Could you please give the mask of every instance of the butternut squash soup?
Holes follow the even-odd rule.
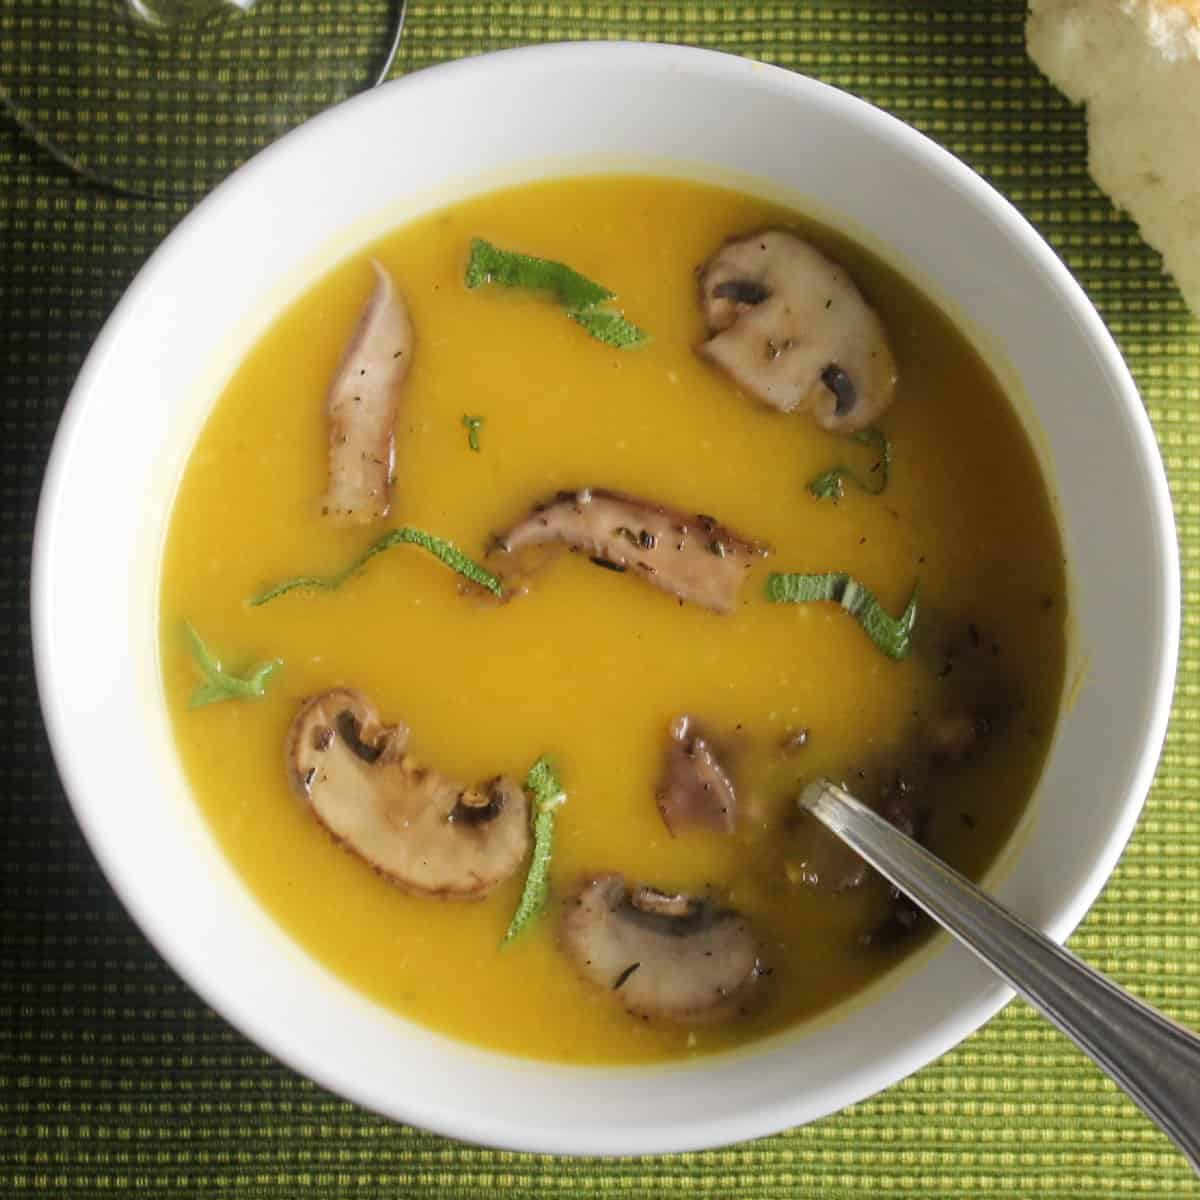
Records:
[[[1045,482],[1011,404],[963,334],[910,283],[840,233],[750,196],[677,179],[590,177],[538,183],[471,198],[395,231],[321,278],[265,335],[227,385],[190,457],[171,517],[161,581],[162,675],[185,773],[222,847],[264,906],[313,955],[368,996],[440,1032],[515,1054],[574,1062],[630,1063],[709,1053],[780,1031],[824,1011],[895,968],[929,933],[917,911],[796,808],[802,786],[827,775],[969,875],[978,878],[1004,845],[1032,792],[1054,731],[1064,675],[1066,596],[1063,555]]]

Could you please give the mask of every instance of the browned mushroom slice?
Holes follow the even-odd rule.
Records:
[[[705,514],[691,514],[613,491],[585,488],[572,492],[560,492],[496,540],[490,557],[499,571],[510,576],[525,573],[526,561],[520,552],[557,541],[590,556],[597,565],[621,572],[628,572],[682,599],[724,614],[733,609],[740,586],[753,562],[768,551]]]
[[[864,860],[808,813],[800,812],[795,815],[787,859],[787,870],[791,881],[821,890],[837,892],[861,886],[869,876],[869,868]],[[908,836],[915,836],[918,824],[913,785],[902,772],[892,771],[880,777],[862,773],[846,786]]]
[[[728,241],[702,268],[699,275],[700,300],[710,336],[696,351],[756,397],[782,412],[809,411],[822,428],[835,433],[855,433],[874,422],[892,402],[897,371],[884,328],[845,269],[799,236],[778,229]]]
[[[867,878],[869,869],[865,861],[808,813],[798,813],[795,818],[787,859],[787,874],[791,882],[824,891],[837,892],[861,886]]]
[[[334,689],[305,702],[292,723],[286,740],[288,768],[294,786],[308,801],[316,818],[336,839],[401,888],[416,894],[456,899],[479,899],[517,871],[529,852],[531,839],[528,801],[519,783],[501,777],[471,789],[427,767],[418,766],[405,751],[409,732],[403,725],[383,726],[371,701],[351,689]]]
[[[736,823],[736,796],[734,782],[720,760],[711,742],[687,714],[671,722],[660,783],[656,793],[657,805],[668,830],[674,837],[693,828],[707,829],[720,833],[733,833]]]
[[[405,303],[387,272],[375,261],[376,286],[348,344],[325,401],[329,447],[329,476],[323,511],[347,520],[364,522],[388,515],[390,504],[391,478],[394,460],[394,431],[398,396],[411,364],[414,340],[413,329]]]
[[[621,875],[605,874],[588,880],[566,901],[561,935],[566,952],[586,979],[612,992],[630,1013],[647,1018],[692,1023],[724,1020],[744,1011],[760,970],[757,943],[745,919],[734,910],[718,908],[708,902],[640,886],[630,893]]]

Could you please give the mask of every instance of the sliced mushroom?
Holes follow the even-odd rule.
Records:
[[[864,860],[808,813],[797,813],[793,823],[786,868],[790,882],[829,892],[840,892],[861,886],[867,880],[869,868]]]
[[[941,706],[920,715],[913,725],[904,748],[886,767],[855,771],[846,787],[906,834],[921,840],[946,813],[934,800],[941,790],[939,779],[957,764],[985,750],[989,737],[1007,726],[1021,707],[1019,690],[1008,677],[997,642],[977,626],[932,610],[923,615],[922,635],[915,643],[917,657],[938,680]],[[793,881],[836,890],[859,886],[869,873],[861,859],[811,817],[798,814],[787,868]],[[914,914],[905,910],[902,926],[914,924]]]
[[[606,874],[587,880],[566,902],[561,936],[566,952],[586,979],[613,992],[628,1011],[644,1018],[693,1023],[725,1020],[745,1010],[760,969],[757,942],[743,916],[695,898],[639,887],[630,892],[619,874]]]
[[[410,731],[404,725],[384,726],[375,707],[361,693],[348,689],[333,689],[306,701],[292,722],[286,741],[289,774],[296,790],[307,799],[317,820],[340,842],[401,888],[416,894],[455,899],[479,899],[517,871],[529,852],[531,839],[528,801],[520,784],[502,776],[471,789],[430,768],[417,765],[405,751]]]
[[[323,508],[327,514],[362,523],[388,515],[394,458],[394,433],[398,396],[411,364],[415,338],[405,302],[384,267],[372,261],[377,283],[342,357],[325,402],[329,448],[329,478]]]
[[[704,514],[691,514],[614,491],[586,488],[561,492],[495,540],[491,557],[498,570],[510,576],[527,574],[529,557],[520,552],[557,541],[588,555],[596,565],[620,572],[628,572],[680,598],[721,613],[731,612],[748,568],[768,550]]]
[[[694,828],[707,829],[720,833],[732,833],[736,825],[736,794],[733,779],[722,764],[712,743],[703,733],[692,718],[685,713],[671,723],[656,802],[668,831],[674,836]]]
[[[702,268],[699,275],[700,300],[710,336],[696,351],[761,400],[782,412],[809,411],[820,426],[833,433],[853,433],[873,423],[891,404],[898,372],[883,325],[843,267],[797,235],[780,230],[771,230],[727,242]]]
[[[854,771],[844,786],[907,835],[926,845],[944,820],[970,820],[970,813],[947,809],[945,779],[958,763],[985,751],[989,736],[1004,728],[1021,708],[1020,694],[1003,667],[1000,647],[991,636],[976,626],[933,611],[927,614],[920,639],[915,643],[917,657],[940,682],[940,707],[914,721],[903,749],[898,751],[888,767]],[[807,813],[796,813],[791,829],[786,869],[791,881],[834,892],[862,885],[871,874],[865,862]],[[872,946],[890,946],[926,922],[921,910],[896,889],[889,888],[888,915],[859,939]]]
[[[787,861],[787,870],[790,881],[824,891],[837,892],[861,886],[870,875],[869,867],[864,860],[808,813],[799,811],[794,817]],[[906,774],[893,770],[884,773],[860,772],[844,786],[908,836],[915,836],[918,826],[914,787]]]

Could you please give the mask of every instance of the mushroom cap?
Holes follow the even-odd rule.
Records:
[[[396,885],[414,894],[457,899],[479,899],[518,871],[531,846],[529,804],[521,785],[502,776],[471,789],[433,769],[417,765],[405,751],[409,731],[402,725],[384,726],[369,699],[352,689],[338,688],[319,694],[303,704],[293,721],[285,742],[289,774],[294,787],[306,798],[316,818],[339,841]]]
[[[731,612],[749,568],[768,550],[705,514],[687,512],[615,491],[588,487],[558,493],[496,539],[490,558],[503,574],[522,574],[524,563],[522,552],[557,541],[589,555],[597,565],[636,576],[677,597],[721,613]]]
[[[602,874],[584,881],[565,902],[561,934],[565,950],[584,978],[612,992],[628,1011],[644,1018],[693,1023],[720,1021],[744,1011],[760,971],[757,942],[746,920],[736,911],[717,907],[707,901],[639,886],[630,892],[620,874]]]
[[[883,325],[843,267],[796,234],[775,229],[726,242],[699,273],[700,301],[710,336],[696,351],[761,400],[783,412],[806,411],[826,431],[849,434],[861,430],[876,420],[891,405],[898,373]]]

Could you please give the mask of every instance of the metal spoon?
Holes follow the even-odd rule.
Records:
[[[995,902],[958,873],[841,788],[823,779],[806,786],[798,802],[977,956],[1083,1050],[1180,1148],[1196,1172],[1200,1175],[1200,1038],[1143,1004]]]

